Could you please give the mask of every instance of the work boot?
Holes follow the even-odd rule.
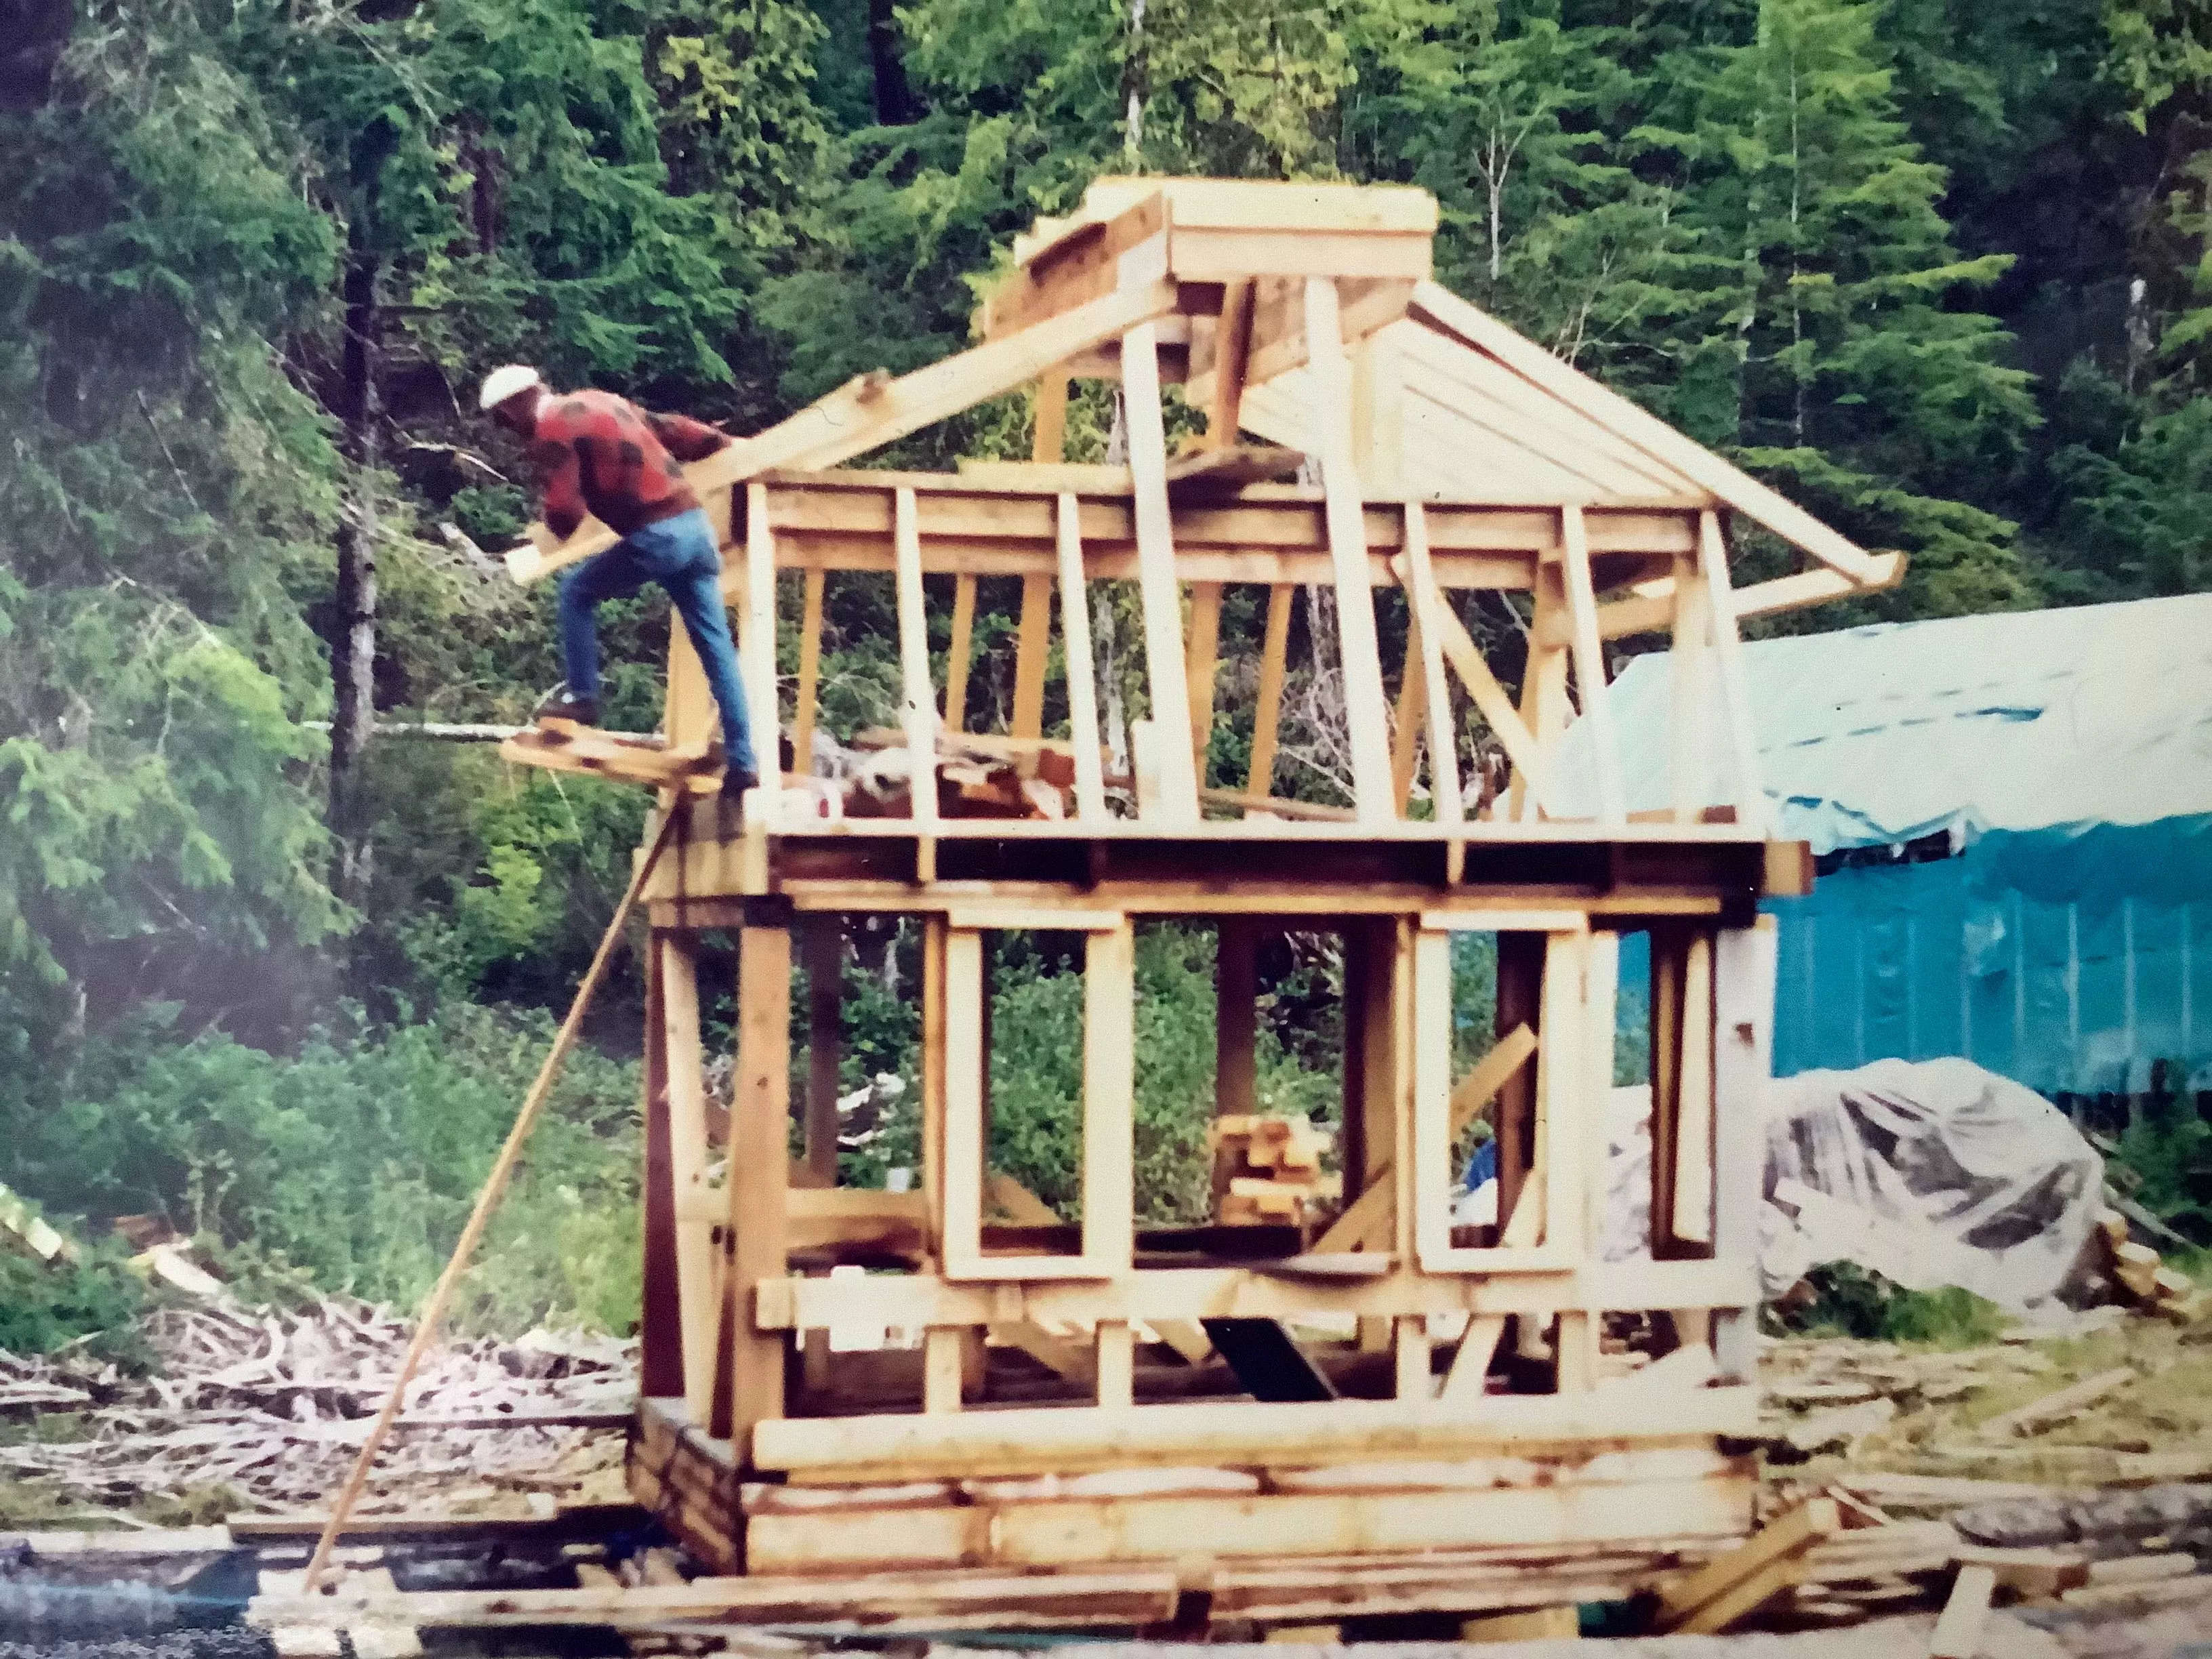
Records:
[[[574,694],[565,683],[548,693],[533,712],[532,721],[549,733],[564,737],[571,735],[580,727],[596,726],[599,717],[596,700]]]

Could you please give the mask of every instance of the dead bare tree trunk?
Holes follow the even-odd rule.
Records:
[[[1145,0],[1131,0],[1128,15],[1129,46],[1124,69],[1125,133],[1124,139],[1125,162],[1133,170],[1141,167],[1143,149],[1143,120],[1149,85],[1148,66],[1145,56],[1144,30],[1146,10]]]
[[[343,330],[337,414],[350,493],[336,538],[335,634],[332,665],[334,694],[328,820],[336,848],[331,888],[341,900],[357,908],[368,892],[373,849],[362,787],[361,762],[374,732],[378,596],[376,556],[378,519],[374,489],[379,455],[376,341],[380,326],[378,289],[382,262],[375,225],[378,185],[390,136],[372,131],[356,150],[355,174],[362,192],[350,228],[343,287]]]

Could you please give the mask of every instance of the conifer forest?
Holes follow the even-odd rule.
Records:
[[[1067,210],[1097,175],[1138,173],[1413,182],[1439,198],[1438,279],[1793,497],[1863,546],[1908,552],[1908,579],[1883,596],[1763,626],[1813,628],[2178,593],[2212,586],[2212,15],[2209,0],[0,0],[0,1182],[88,1240],[123,1216],[158,1216],[258,1296],[340,1291],[411,1305],[434,1278],[629,874],[647,793],[501,764],[493,745],[407,738],[409,724],[515,726],[561,675],[551,586],[516,586],[496,562],[536,510],[520,447],[477,411],[480,378],[507,361],[752,433],[866,370],[908,371],[963,347],[978,293],[1034,218]],[[609,985],[464,1295],[463,1327],[518,1329],[542,1318],[626,1330],[636,1309],[640,982],[632,963]],[[1203,1206],[1213,1030],[1211,938],[1162,926],[1139,940],[1138,1165],[1163,1204]],[[993,1158],[1049,1200],[1068,1190],[1079,990],[1042,945],[999,964]],[[915,940],[892,928],[848,949],[845,1088],[876,1093],[843,1153],[857,1182],[913,1160],[915,1042]],[[1331,1114],[1340,962],[1294,936],[1264,959],[1261,1084],[1272,1109]],[[0,1348],[32,1352],[120,1323],[139,1291],[99,1247],[67,1275],[0,1252]],[[820,689],[830,735],[898,723],[894,619],[859,593],[832,601]],[[669,609],[653,588],[603,613],[607,726],[650,731],[659,717]],[[922,432],[865,463],[948,468],[957,456],[1027,458],[1032,410],[1021,393]],[[974,620],[969,718],[995,730],[1012,695],[1018,580],[984,580]],[[1277,790],[1340,803],[1346,775],[1291,683]],[[1455,601],[1500,680],[1518,684],[1526,619],[1492,593]],[[1103,460],[1115,439],[1111,386],[1085,383],[1069,413],[1068,459]],[[1233,591],[1221,623],[1223,674],[1252,675],[1262,617]],[[1102,675],[1141,696],[1141,654],[1109,611],[1099,623]],[[1249,735],[1224,716],[1208,759],[1240,778]]]

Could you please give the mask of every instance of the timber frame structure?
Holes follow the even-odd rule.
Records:
[[[655,783],[678,836],[650,881],[642,1396],[631,1445],[630,1485],[714,1572],[763,1575],[966,1571],[1006,1623],[1130,1622],[1156,1580],[1262,1621],[1547,1600],[1495,1562],[1534,1549],[1583,1560],[1579,1585],[1618,1582],[1661,1552],[1718,1548],[1751,1527],[1753,1475],[1727,1440],[1754,1430],[1756,1097],[1767,1076],[1773,961],[1755,902],[1810,881],[1802,846],[1769,842],[1738,656],[1738,618],[1887,586],[1902,560],[1865,550],[1429,279],[1436,204],[1413,188],[1117,178],[1023,239],[967,352],[897,379],[873,374],[690,469],[722,532],[749,701],[812,754],[825,584],[888,580],[895,592],[911,808],[902,817],[828,817],[799,778],[757,791],[732,836],[697,771],[714,709],[678,629],[661,739],[510,743],[514,758]],[[1270,929],[1336,933],[1345,959],[1341,1211],[1325,1225],[1148,1225],[1133,1154],[1133,929],[1164,917],[1218,928],[1218,1109],[1255,1113],[1255,948]],[[988,1166],[991,934],[1006,929],[1079,936],[1084,989],[1079,1217],[1051,1210]],[[836,1186],[839,957],[848,929],[890,915],[921,928],[921,1168],[909,1192]],[[1653,1204],[1650,1252],[1613,1262],[1599,1255],[1620,939],[1651,937]],[[1348,808],[1278,799],[1272,776],[1298,586],[1322,590],[1349,754]],[[1676,690],[1668,807],[1629,812],[1606,706],[1607,639],[1671,632]],[[933,475],[839,469],[868,450],[1034,382],[1036,459]],[[1090,631],[1095,586],[1135,583],[1151,718],[1132,723],[1127,775],[1107,775]],[[1263,586],[1267,617],[1243,779],[1208,778],[1223,588]],[[1041,821],[951,815],[933,782],[946,746],[1073,775],[1073,811]],[[976,581],[1023,582],[1011,729],[963,732]],[[726,1150],[709,1137],[698,969],[709,931],[736,937],[738,1042]],[[1453,1071],[1453,939],[1469,930],[1497,936],[1496,1045],[1463,1076]],[[1486,666],[1451,599],[1483,587],[1530,594],[1528,665],[1516,701]],[[1060,462],[1070,377],[1121,381],[1127,466]],[[1494,1102],[1501,1224],[1460,1225],[1450,1207],[1462,1130]],[[1801,574],[1732,589],[1729,517],[1757,524],[1808,556]],[[802,1156],[793,1158],[790,1008],[795,953],[810,971]],[[1599,1344],[1608,1317],[1645,1314],[1664,1357],[1622,1376]],[[1208,428],[1180,454],[1167,447],[1160,386],[1178,380]],[[1042,729],[1055,596],[1070,733]],[[1476,809],[1462,785],[1477,732],[1511,775]],[[518,565],[526,580],[608,544],[590,526]],[[927,607],[948,599],[952,648],[936,678]],[[784,578],[798,586],[796,641],[775,638]]]

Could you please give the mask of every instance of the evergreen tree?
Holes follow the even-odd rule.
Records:
[[[728,216],[741,243],[765,262],[787,258],[798,237],[817,230],[811,210],[818,203],[833,157],[830,134],[816,96],[817,60],[826,30],[815,15],[789,0],[671,0],[647,38],[647,61],[657,100],[669,185],[677,194],[712,199]]]
[[[327,679],[304,612],[336,514],[335,459],[310,401],[295,391],[267,343],[307,319],[336,268],[334,239],[291,185],[288,132],[188,5],[158,4],[91,15],[26,107],[0,116],[0,1057],[35,1074],[84,1031],[142,998],[196,982],[248,1022],[295,1012],[285,951],[325,937],[339,919],[319,881],[323,834],[302,779],[321,742],[295,722],[327,708]]]
[[[1957,302],[2002,274],[2006,256],[1958,257],[1940,210],[1944,179],[1906,132],[1876,27],[1880,7],[1857,0],[1762,0],[1753,39],[1724,54],[1698,97],[1697,125],[1680,154],[1686,185],[1682,212],[1710,258],[1735,257],[1725,319],[1735,337],[1736,441],[1747,464],[1781,478],[1869,544],[1905,546],[1916,561],[1905,604],[1925,615],[2026,603],[2030,595],[2010,543],[2014,526],[1972,501],[2013,464],[2037,415],[2024,373],[2002,362],[2005,335],[1996,321]]]

